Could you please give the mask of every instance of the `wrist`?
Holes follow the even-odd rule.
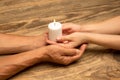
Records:
[[[83,41],[82,43],[90,43],[91,42],[91,38],[89,37],[93,34],[92,33],[82,32],[84,33],[80,33],[80,37],[82,34],[83,38],[82,42]]]
[[[85,34],[87,43],[94,43],[95,37],[100,36],[96,33],[87,33]]]
[[[22,63],[20,64],[24,63],[28,64],[29,66],[37,63],[44,62],[46,59],[45,55],[47,52],[46,47],[43,47],[36,49],[26,52],[19,54],[17,54],[16,58],[18,55],[18,59],[17,59],[19,63]],[[21,56],[21,57],[20,58],[20,56]],[[26,62],[27,62],[28,63],[26,63]]]
[[[45,58],[44,57],[46,52],[47,54],[46,48],[44,47],[41,48],[32,50],[31,51],[23,52],[19,54],[9,56],[5,57],[6,59],[2,64],[2,65],[11,64],[11,63],[14,64],[19,64],[17,65],[22,64],[26,64],[26,67],[29,66],[33,65],[40,62],[43,62]]]
[[[39,59],[39,62],[45,62],[47,59],[47,55],[46,55],[48,52],[48,47],[46,46],[44,47],[43,47],[33,50],[33,53],[31,54],[35,54],[35,57]]]
[[[45,38],[42,36],[33,36],[35,37],[30,37],[30,39],[29,50],[31,50],[42,47],[46,45]]]
[[[101,25],[97,24],[89,24],[85,25],[82,25],[80,31],[83,32],[87,32],[94,33],[98,30],[96,29]]]

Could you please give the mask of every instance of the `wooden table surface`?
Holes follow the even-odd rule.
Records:
[[[0,33],[16,34],[21,35],[26,35],[30,36],[33,35],[39,35],[44,32],[46,31],[48,23],[49,23],[54,19],[62,23],[71,22],[79,24],[87,24],[99,22],[115,17],[119,15],[120,15],[120,0],[0,0]],[[34,66],[19,73],[13,77],[8,80],[120,80],[120,51],[117,51],[109,49],[96,45],[90,44],[87,49],[83,56],[79,59],[79,61],[75,63],[68,66],[54,65],[56,64],[46,63],[42,63]]]

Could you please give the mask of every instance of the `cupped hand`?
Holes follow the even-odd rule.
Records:
[[[61,64],[66,65],[67,65],[79,59],[84,52],[86,48],[86,46],[88,45],[84,44],[79,48],[81,49],[71,49],[62,47],[57,45],[53,45],[47,46],[46,50],[48,51],[44,54],[44,58],[46,58],[44,60],[48,62],[52,62]]]

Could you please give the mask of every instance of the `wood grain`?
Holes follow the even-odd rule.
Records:
[[[39,35],[44,32],[46,31],[48,23],[52,21],[54,18],[58,21],[63,22],[61,23],[71,22],[79,24],[86,24],[99,22],[108,19],[115,17],[119,15],[120,15],[120,0],[0,0],[0,33],[12,34],[25,35],[31,36],[34,35]],[[75,63],[68,66],[64,66],[48,63],[44,63],[36,65],[19,73],[13,77],[8,80],[120,80],[120,51],[117,51],[109,49],[96,45],[90,44],[87,49],[86,51],[79,61]]]

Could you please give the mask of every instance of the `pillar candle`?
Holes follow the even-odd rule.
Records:
[[[53,22],[48,25],[48,29],[49,31],[48,36],[49,40],[54,41],[56,41],[57,38],[61,36],[62,36],[62,24],[60,22],[56,22],[54,19],[54,22]]]

